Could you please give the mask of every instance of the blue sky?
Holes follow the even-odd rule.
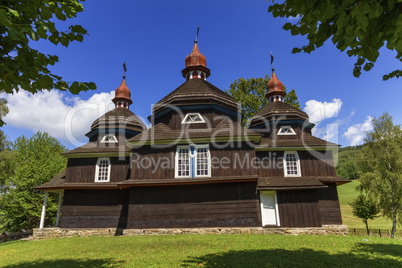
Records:
[[[9,101],[10,113],[5,119],[7,125],[2,129],[11,140],[22,135],[30,136],[37,130],[46,131],[57,138],[70,149],[87,142],[84,133],[88,132],[92,121],[114,106],[110,103],[114,90],[120,85],[122,74],[122,62],[127,61],[127,83],[132,93],[133,104],[130,109],[147,123],[146,118],[151,114],[151,106],[185,81],[180,72],[184,67],[184,58],[190,53],[197,28],[200,24],[199,48],[207,58],[207,64],[211,71],[210,83],[225,91],[233,81],[240,78],[262,77],[270,73],[269,53],[274,53],[276,74],[287,88],[296,90],[301,105],[317,125],[315,134],[344,146],[360,144],[366,130],[371,130],[370,118],[388,112],[393,116],[395,123],[402,124],[401,106],[402,93],[401,80],[382,81],[382,75],[401,67],[393,52],[383,49],[380,58],[373,69],[356,79],[352,73],[354,59],[339,51],[329,42],[310,54],[291,54],[292,48],[306,44],[305,37],[293,36],[281,28],[287,19],[274,18],[267,10],[272,1],[258,0],[243,1],[239,0],[161,1],[98,0],[84,2],[85,11],[67,23],[82,25],[89,33],[82,43],[73,43],[67,48],[42,41],[31,44],[44,53],[60,55],[60,62],[51,69],[68,81],[91,81],[97,83],[98,89],[76,95],[57,91],[45,92],[33,95],[21,91],[13,96],[0,95]]]

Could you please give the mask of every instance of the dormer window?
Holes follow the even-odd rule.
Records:
[[[205,121],[202,116],[198,113],[188,113],[184,118],[181,123],[183,124],[200,123],[205,123]]]
[[[278,135],[296,135],[296,133],[292,128],[291,126],[281,126],[278,132]]]
[[[115,135],[113,134],[107,134],[102,138],[101,143],[117,143],[118,141]]]
[[[109,182],[110,180],[110,174],[111,168],[110,159],[108,158],[99,158],[97,162],[96,169],[95,178],[95,182]]]

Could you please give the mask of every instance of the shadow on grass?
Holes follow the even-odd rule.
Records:
[[[55,268],[59,267],[62,268],[69,267],[73,268],[78,267],[121,267],[125,265],[121,261],[117,261],[113,259],[98,259],[94,260],[72,259],[61,259],[59,260],[39,260],[30,262],[26,262],[1,267],[7,268],[16,267],[20,268],[31,267],[50,267]]]
[[[402,249],[402,245],[382,244],[370,244],[360,243],[355,246],[354,252],[364,252],[367,254],[374,254],[378,255],[394,257],[399,258],[401,259],[400,261],[402,262]]]
[[[190,257],[181,264],[181,267],[205,267],[209,268],[236,267],[306,267],[401,267],[402,258],[401,254],[402,250],[402,245],[358,244],[357,244],[355,249],[350,253],[329,254],[328,252],[303,248],[298,250],[286,250],[282,249],[260,250],[231,251],[214,254],[209,254],[199,257]]]

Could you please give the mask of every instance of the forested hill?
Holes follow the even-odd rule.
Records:
[[[338,158],[338,164],[336,168],[337,177],[338,176],[347,179],[358,179],[359,177],[360,169],[358,165],[358,157],[361,152],[362,146],[364,145],[360,145],[358,146],[352,146],[341,148],[340,148],[337,156]]]

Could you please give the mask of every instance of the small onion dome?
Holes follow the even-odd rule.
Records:
[[[284,97],[286,94],[284,90],[284,86],[282,82],[278,79],[275,72],[274,73],[273,71],[272,76],[269,81],[267,86],[268,90],[268,93],[266,94],[266,98],[271,99],[269,98],[275,96],[280,96]],[[272,100],[271,102],[273,102]]]
[[[206,58],[199,50],[198,45],[196,40],[194,43],[193,49],[189,55],[185,58],[185,67],[182,71],[182,74],[187,80],[195,78],[200,78],[204,80],[208,77],[210,76],[210,71],[206,66]]]
[[[200,52],[198,47],[197,42],[194,42],[193,50],[191,52],[185,59],[185,65],[186,67],[193,66],[202,66],[206,67],[206,57]]]
[[[120,86],[116,89],[115,94],[115,98],[112,100],[115,105],[115,107],[121,107],[128,108],[129,105],[132,104],[131,95],[131,93],[129,89],[126,84],[126,80],[124,78]]]

